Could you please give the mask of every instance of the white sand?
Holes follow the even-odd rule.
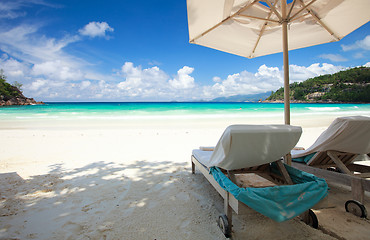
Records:
[[[173,120],[129,121],[34,121],[0,122],[0,239],[225,239],[216,224],[216,219],[223,210],[223,200],[199,172],[192,176],[190,169],[190,160],[191,150],[201,145],[206,146],[214,146],[227,125],[238,123],[282,123],[282,120],[261,120],[231,119],[217,120],[203,119]],[[316,230],[295,219],[282,223],[277,223],[252,210],[245,216],[234,215],[234,239],[368,239],[370,232],[369,220],[356,217],[344,211],[344,203],[351,198],[349,188],[332,187],[331,191],[334,198],[335,208],[316,211],[319,219],[320,229]],[[308,147],[336,116],[331,117],[316,117],[309,120],[293,119],[292,123],[303,127],[304,132],[298,145]],[[370,209],[367,195],[367,209]]]

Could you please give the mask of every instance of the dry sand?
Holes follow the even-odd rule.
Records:
[[[0,239],[178,239],[225,239],[217,226],[216,219],[223,210],[223,200],[206,180],[201,173],[191,174],[190,160],[191,150],[201,146],[214,146],[227,125],[235,123],[273,123],[270,119],[256,122],[239,119],[217,120],[194,120],[108,121],[22,121],[12,122],[0,121]],[[344,211],[344,201],[351,199],[349,188],[331,185],[330,195],[335,208],[316,211],[320,226],[318,230],[313,229],[296,219],[281,223],[277,223],[250,209],[247,215],[234,215],[233,239],[370,239],[370,220],[358,218]],[[298,119],[292,122],[303,127],[304,131],[298,146],[308,147],[335,117],[333,116],[308,120]],[[369,196],[366,196],[366,206],[369,211]]]

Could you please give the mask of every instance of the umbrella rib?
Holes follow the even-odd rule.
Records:
[[[311,8],[306,6],[305,8],[309,14],[311,14],[312,17],[327,31],[330,35],[334,37],[336,41],[339,41],[340,39],[326,24],[321,21],[321,20]],[[302,5],[303,6],[304,6],[304,2],[303,4],[302,0],[299,0]]]
[[[247,18],[251,18],[265,21],[277,23],[281,23],[279,21],[275,20],[258,17],[249,15],[239,14],[238,16]],[[271,15],[270,13],[269,17]]]
[[[287,16],[287,19],[289,19],[292,11],[296,2],[296,0],[294,0],[291,5],[291,7]]]
[[[289,19],[289,23],[291,21],[294,21],[294,18],[300,14],[300,13],[306,9],[312,4],[315,2],[316,2],[316,0],[312,0],[309,4],[305,5],[301,0],[300,2],[303,7],[304,8],[302,8],[295,14]]]
[[[276,15],[279,19],[281,23],[283,20],[283,18],[282,17],[277,10],[276,11],[275,4],[278,2],[276,1],[274,5],[270,5],[272,4],[268,1],[264,1],[271,9]]]
[[[207,34],[211,31],[213,30],[224,23],[225,22],[232,18],[236,15],[254,5],[258,0],[254,0],[254,1],[238,10],[237,12],[230,16],[224,19],[220,22],[214,26],[205,31],[192,39],[188,42],[193,43],[197,40],[197,39]]]
[[[294,18],[294,20],[290,20],[289,22],[299,21],[300,19],[304,18],[309,15],[311,14],[308,12],[303,14],[302,14],[299,16]]]
[[[311,9],[309,12],[318,23],[330,34],[334,37],[336,41],[338,41],[341,39],[332,31],[331,30],[328,26],[321,21],[319,17],[317,17],[317,15],[313,12],[312,11]]]
[[[250,56],[251,57],[253,57],[255,51],[262,36],[265,30],[267,23],[265,23],[262,28],[260,32],[257,40]]]
[[[270,21],[269,17],[270,18],[272,14],[272,11],[270,11],[269,15],[268,15],[266,20],[265,18],[265,22],[263,26],[262,27],[257,40],[250,56],[251,57],[252,57],[255,51],[262,36],[264,32],[267,25],[267,21]],[[274,3],[274,7],[276,5],[277,1]]]

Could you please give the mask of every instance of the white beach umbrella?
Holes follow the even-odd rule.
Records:
[[[190,43],[201,45],[222,51],[250,58],[276,53],[283,52],[284,64],[284,82],[285,124],[290,124],[289,76],[288,50],[297,49],[329,42],[338,41],[345,36],[366,23],[370,20],[370,0],[259,0],[187,0],[187,7]]]

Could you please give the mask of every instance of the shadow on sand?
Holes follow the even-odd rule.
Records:
[[[63,164],[57,164],[50,166],[50,171],[44,175],[33,176],[28,179],[21,178],[16,172],[0,174],[1,185],[0,190],[1,201],[0,218],[0,239],[156,239],[172,239],[176,236],[183,236],[179,239],[189,239],[208,235],[207,239],[215,239],[214,235],[220,235],[214,219],[210,220],[209,213],[198,215],[199,211],[212,209],[215,201],[203,196],[205,183],[200,175],[192,176],[190,172],[190,167],[188,163],[177,163],[165,161],[159,162],[152,162],[141,160],[131,164],[107,162],[102,161],[92,163],[76,169],[66,169]],[[205,234],[202,225],[210,232]],[[216,200],[220,198],[214,193]],[[196,183],[200,178],[201,184]]]
[[[0,174],[0,239],[225,239],[217,225],[216,220],[219,214],[223,212],[223,200],[198,170],[193,176],[190,170],[190,162],[179,162],[159,161],[153,162],[142,160],[126,163],[119,163],[102,161],[91,163],[79,168],[68,169],[62,164],[51,165],[48,173],[24,179],[15,172]],[[317,239],[334,239],[318,230],[315,230],[295,219],[282,223],[277,223],[250,209],[247,215],[241,216],[234,215],[234,239],[296,239],[300,238]]]

